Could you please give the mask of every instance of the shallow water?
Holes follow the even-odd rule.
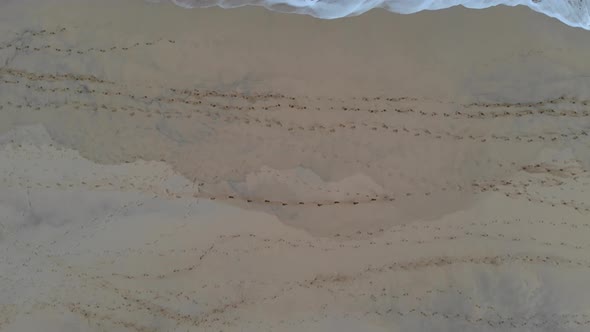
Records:
[[[188,0],[169,0],[173,3],[185,8],[200,8],[216,6],[224,8],[234,8],[249,5],[263,6],[268,9],[281,12],[305,14],[324,19],[333,19],[362,14],[373,9],[382,8],[395,13],[410,14],[426,10],[439,10],[457,6],[462,6],[473,9],[483,9],[499,5],[510,6],[526,6],[533,10],[557,19],[568,25],[585,29],[590,29],[590,3],[586,0],[567,1],[559,0],[433,0],[310,0]]]

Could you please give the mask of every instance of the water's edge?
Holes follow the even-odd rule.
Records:
[[[590,0],[462,0],[321,0],[170,0],[176,5],[186,8],[200,8],[217,6],[223,8],[233,8],[250,5],[259,6],[278,12],[304,14],[323,19],[333,19],[351,16],[359,15],[375,8],[382,8],[392,12],[403,14],[410,14],[425,10],[438,10],[460,5],[472,9],[482,9],[500,5],[512,6],[523,5],[528,7],[535,11],[557,19],[570,26],[590,30]],[[158,2],[153,0],[149,2]]]

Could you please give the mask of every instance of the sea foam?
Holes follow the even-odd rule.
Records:
[[[498,5],[504,5],[511,6],[524,5],[529,7],[533,10],[555,18],[570,26],[577,27],[590,30],[590,0],[171,0],[174,4],[187,8],[197,8],[217,6],[224,8],[232,8],[250,5],[262,6],[272,10],[281,12],[305,14],[324,19],[333,19],[351,16],[359,15],[375,8],[383,8],[392,12],[408,14],[426,10],[437,10],[459,5],[474,9],[481,9]]]

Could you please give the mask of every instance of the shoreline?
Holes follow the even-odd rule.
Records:
[[[378,5],[360,3],[345,5],[319,2],[305,3],[297,2],[291,4],[289,0],[277,3],[273,0],[249,3],[246,1],[240,4],[209,3],[205,5],[199,3],[191,4],[189,0],[183,0],[188,3],[181,3],[173,0],[169,2],[186,9],[201,9],[215,7],[227,9],[234,9],[249,6],[259,6],[271,11],[288,14],[297,14],[308,15],[320,19],[339,19],[358,16],[376,10],[384,10],[397,14],[410,15],[425,11],[436,11],[458,7],[480,10],[498,6],[509,7],[523,7],[560,21],[562,23],[571,27],[589,30],[588,18],[584,19],[578,11],[583,13],[583,7],[588,7],[588,4],[579,3],[577,8],[573,8],[577,4],[569,3],[546,4],[551,1],[529,1],[503,3],[499,1],[483,3],[469,1],[465,3],[457,2],[450,4],[444,4],[433,2],[426,4],[418,4],[413,6],[406,4],[384,2]],[[567,7],[572,11],[568,13]]]

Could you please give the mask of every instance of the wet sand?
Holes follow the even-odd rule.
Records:
[[[590,324],[589,279],[590,181],[589,33],[521,8],[497,8],[475,11],[460,8],[405,16],[380,11],[332,22],[274,13],[258,8],[189,10],[134,1],[123,4],[54,0],[41,6],[26,2],[0,4],[0,261],[0,331],[426,331],[529,331],[585,331]]]

